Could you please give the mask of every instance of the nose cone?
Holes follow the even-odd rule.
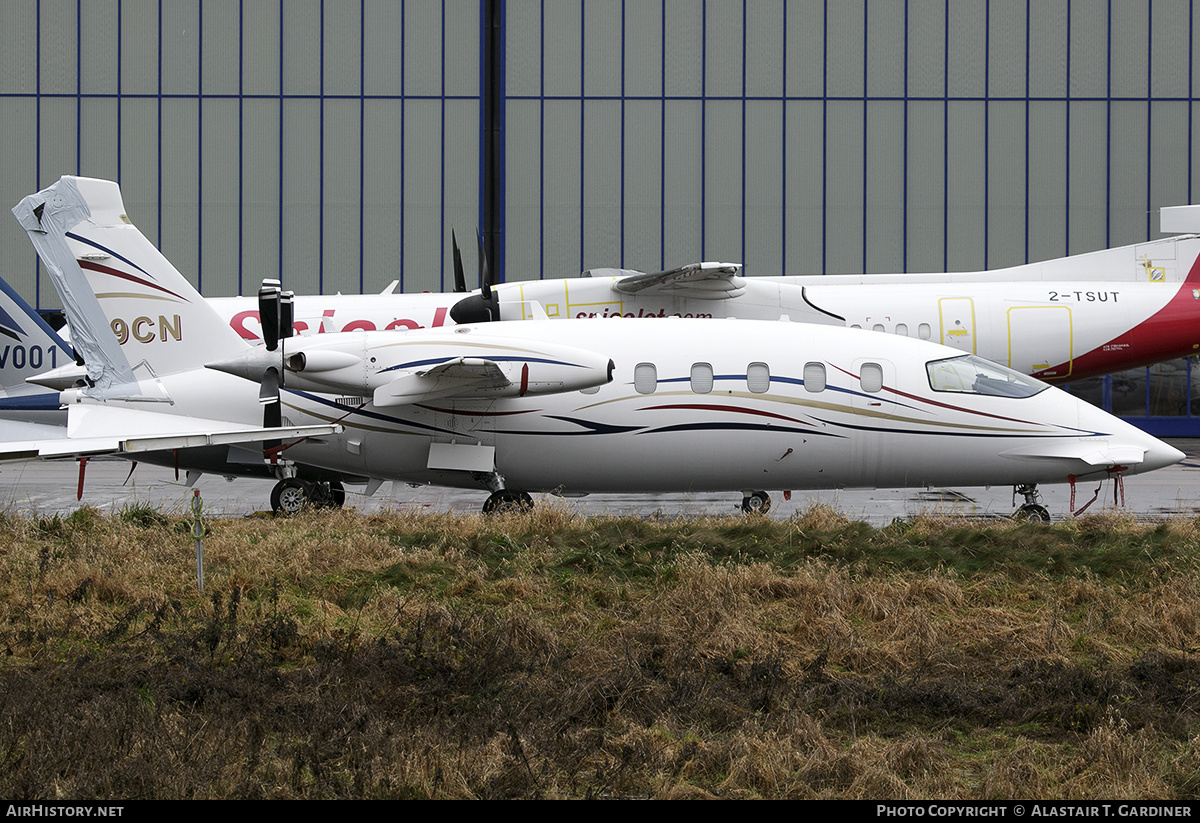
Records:
[[[1151,471],[1173,465],[1183,460],[1186,454],[1178,449],[1162,441],[1147,435],[1151,442],[1147,448],[1141,465],[1135,468],[1137,472]]]
[[[1096,434],[1081,440],[1095,446],[1097,450],[1083,459],[1096,468],[1104,466],[1111,468],[1120,466],[1129,474],[1141,474],[1173,465],[1186,457],[1183,452],[1134,426],[1110,415],[1095,407],[1081,401],[1080,426]]]

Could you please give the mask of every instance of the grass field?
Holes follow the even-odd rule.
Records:
[[[108,517],[85,507],[69,517],[0,517],[0,795],[9,798],[873,798],[914,799],[1075,798],[1193,798],[1200,794],[1200,665],[1200,521],[1179,519],[1148,525],[1107,515],[1052,525],[922,519],[875,529],[818,506],[784,522],[757,518],[662,520],[589,518],[550,505],[531,514],[496,517],[318,512],[290,519],[213,520],[206,525],[204,593],[197,592],[191,522],[141,507]]]

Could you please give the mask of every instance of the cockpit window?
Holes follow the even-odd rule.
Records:
[[[1020,398],[1032,396],[1048,388],[1047,384],[973,355],[963,356],[929,362],[926,366],[932,390],[942,392],[951,392]]]

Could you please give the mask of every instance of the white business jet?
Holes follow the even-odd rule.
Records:
[[[48,456],[99,452],[128,455],[148,429],[179,440],[206,427],[254,446],[277,434],[282,442],[259,453],[283,475],[276,497],[304,490],[287,463],[310,465],[351,478],[488,488],[486,510],[530,504],[529,492],[576,494],[624,490],[671,492],[741,490],[745,509],[767,509],[770,490],[1012,484],[1025,495],[1024,514],[1049,516],[1037,503],[1036,484],[1136,474],[1178,462],[1182,453],[1114,417],[1042,383],[969,354],[925,341],[799,323],[675,319],[652,325],[633,318],[477,324],[386,332],[348,332],[271,340],[259,349],[242,340],[128,220],[115,183],[68,176],[14,208],[55,281],[88,369],[86,385],[62,392],[69,415],[67,442],[10,446]],[[259,399],[280,403],[280,426],[263,418]],[[282,316],[281,332],[291,328],[286,312],[268,307],[266,315]]]

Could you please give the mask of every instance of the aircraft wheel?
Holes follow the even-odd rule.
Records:
[[[534,502],[531,496],[527,493],[505,489],[495,492],[488,497],[483,506],[483,514],[526,512],[533,508]]]
[[[277,514],[291,515],[298,513],[310,502],[311,494],[311,486],[297,478],[286,478],[275,485],[271,494],[271,502],[273,511]]]
[[[317,482],[310,484],[310,503],[319,508],[339,508],[345,505],[346,495],[344,487],[340,481],[334,480],[327,482]]]
[[[1051,518],[1047,509],[1041,505],[1035,504],[1025,504],[1018,508],[1013,517],[1019,520],[1025,520],[1037,522],[1050,522]]]
[[[346,493],[342,482],[338,480],[333,480],[328,483],[329,489],[329,493],[330,505],[335,508],[340,508],[344,506],[346,501]]]
[[[743,513],[765,514],[770,510],[771,504],[771,498],[765,491],[753,491],[744,497],[741,506]]]

